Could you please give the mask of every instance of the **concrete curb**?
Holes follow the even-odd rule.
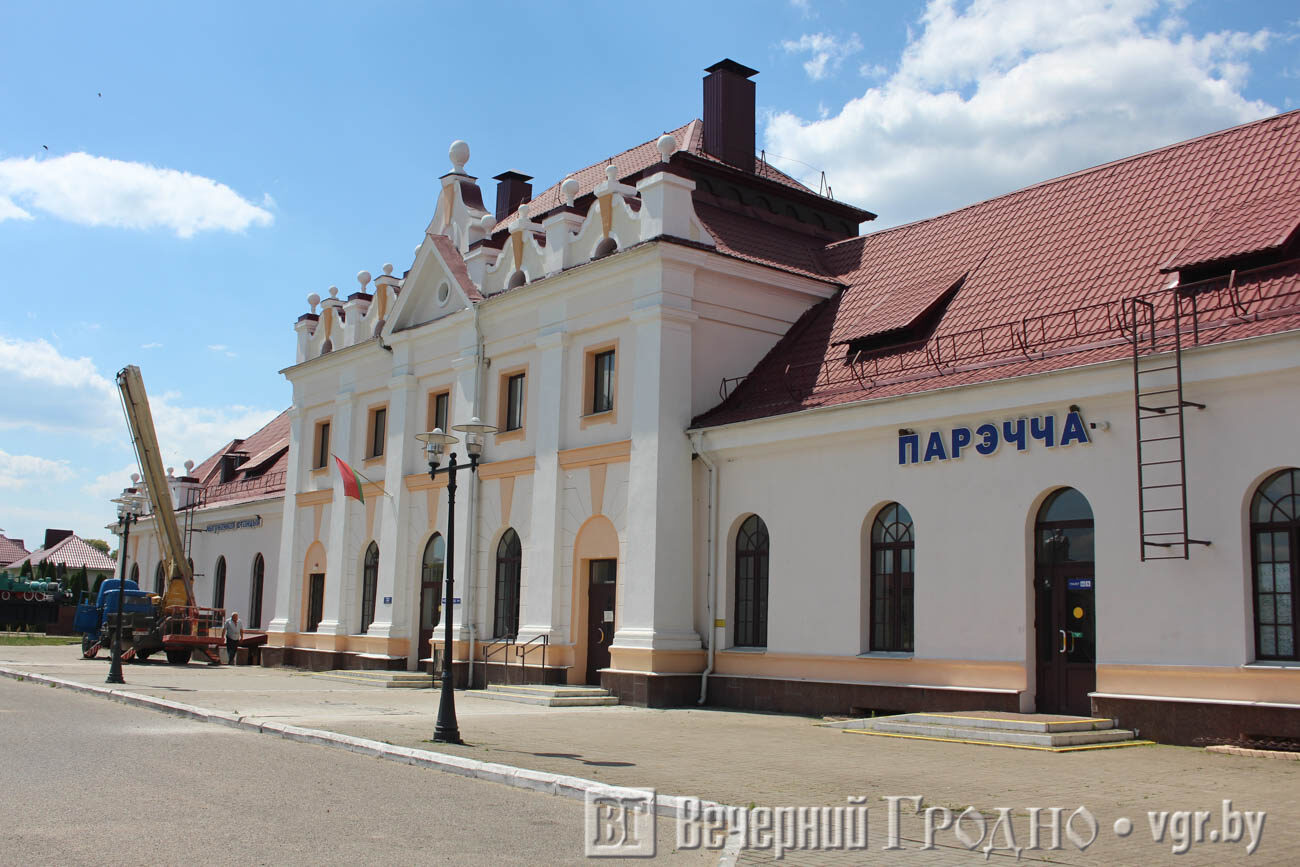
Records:
[[[589,779],[534,770],[408,747],[316,729],[311,729],[214,710],[114,688],[92,685],[0,666],[0,676],[61,688],[199,721],[232,726],[301,742],[343,749],[356,753],[502,784],[516,788],[581,800],[589,794],[607,795],[613,792],[637,792],[642,790],[614,786]],[[656,793],[656,816],[668,818],[686,818],[691,807],[721,808],[714,802]]]

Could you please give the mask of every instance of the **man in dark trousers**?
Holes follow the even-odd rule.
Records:
[[[239,643],[242,638],[242,628],[239,623],[239,617],[238,612],[232,612],[223,625],[227,650],[229,659],[228,664],[235,665]]]

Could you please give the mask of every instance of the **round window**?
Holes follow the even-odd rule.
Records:
[[[450,289],[448,283],[444,282],[438,287],[437,294],[437,300],[440,305],[445,305],[449,299],[450,293]]]

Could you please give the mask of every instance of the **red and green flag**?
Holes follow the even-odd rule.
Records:
[[[356,499],[364,505],[363,483],[364,478],[344,461],[336,455],[334,456],[342,477],[344,493],[345,498],[350,497]]]

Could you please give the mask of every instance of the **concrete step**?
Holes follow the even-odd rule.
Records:
[[[1058,732],[1097,731],[1114,728],[1114,721],[1109,719],[1037,714],[1016,714],[1012,715],[997,713],[973,712],[969,713],[918,713],[906,715],[909,720],[940,725],[955,725],[967,728],[1051,733]]]
[[[380,688],[404,688],[411,689],[430,688],[432,682],[429,675],[419,672],[368,670],[350,670],[333,670],[313,673],[315,676]]]
[[[834,725],[852,733],[1059,751],[1066,751],[1152,744],[1152,742],[1137,739],[1134,732],[1115,728],[1113,720],[1079,717],[974,712],[949,714],[921,713],[847,721]]]
[[[473,691],[475,696],[482,698],[553,707],[613,706],[619,703],[618,698],[603,688],[586,686],[514,684],[490,684],[486,689]]]

